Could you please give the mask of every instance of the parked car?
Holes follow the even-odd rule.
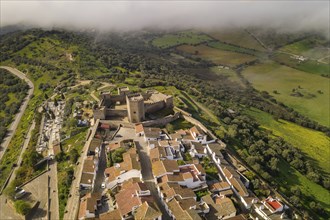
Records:
[[[106,186],[107,185],[103,182],[101,185],[101,189],[102,187],[104,189]]]
[[[15,198],[15,200],[22,198],[27,192],[23,189],[21,189],[21,190],[17,192],[14,198]]]

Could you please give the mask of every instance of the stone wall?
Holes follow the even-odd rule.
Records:
[[[181,117],[181,113],[180,112],[176,112],[174,115],[170,115],[163,118],[158,119],[154,120],[147,121],[141,122],[142,125],[147,127],[150,126],[164,126],[169,123],[175,120],[180,118]]]
[[[106,111],[104,107],[102,107],[98,109],[94,109],[93,111],[94,119],[99,119],[104,120],[106,117]]]
[[[148,113],[153,113],[162,109],[166,107],[166,105],[164,101],[158,101],[160,102],[150,103],[145,103],[145,112]]]
[[[127,114],[127,110],[110,109],[109,109],[107,109],[106,112],[106,116],[109,117],[127,117],[128,113]]]

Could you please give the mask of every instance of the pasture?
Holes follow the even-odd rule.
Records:
[[[329,83],[329,79],[318,75],[314,75],[271,62],[264,63],[249,67],[242,72],[243,76],[249,81],[250,81],[255,88],[261,91],[266,91],[270,94],[277,100],[294,109],[300,113],[318,122],[323,125],[328,126],[330,125],[329,104],[329,96],[330,92]]]
[[[220,32],[209,32],[208,34],[213,38],[225,43],[239,46],[240,47],[251,49],[259,51],[265,51],[265,48],[252,36],[246,31],[241,29],[227,29],[229,30],[224,30]]]
[[[306,72],[323,76],[330,76],[330,67],[329,65],[325,63],[321,63],[315,60],[313,60],[299,61],[291,57],[293,55],[282,53],[276,53],[273,57],[274,60],[281,64],[283,64],[296,69]],[[325,60],[327,59],[323,59],[321,60]]]
[[[204,34],[193,31],[182,31],[184,32],[179,32],[175,34],[167,34],[161,37],[157,38],[152,41],[152,45],[160,48],[163,49],[183,44],[188,44],[195,45],[212,40],[211,38]]]
[[[308,38],[291,44],[289,44],[279,49],[281,51],[298,55],[301,55],[308,58],[316,60],[329,56],[330,49],[323,45],[327,44],[326,40],[317,38]]]
[[[324,155],[330,155],[329,143],[330,139],[324,134],[320,132],[305,128],[290,122],[282,120],[277,121],[269,114],[257,109],[250,109],[245,112],[256,120],[260,124],[262,128],[269,130],[276,136],[280,136],[286,141],[299,149],[311,158],[313,163],[319,166],[325,173],[325,175],[330,175],[330,165],[327,159]],[[279,175],[276,180],[280,186],[280,190],[286,193],[289,193],[292,187],[297,186],[300,188],[304,196],[302,198],[306,204],[306,208],[309,209],[308,203],[309,201],[308,197],[314,197],[329,213],[330,209],[330,192],[321,186],[311,181],[305,176],[293,168],[286,162],[283,160],[280,164]]]
[[[281,137],[286,141],[294,146],[299,149],[311,158],[315,165],[316,165],[329,175],[330,175],[330,164],[328,160],[324,155],[329,155],[330,151],[329,146],[330,138],[323,133],[311,129],[305,128],[296,124],[283,120],[276,121],[271,115],[262,111],[255,109],[247,111],[248,115],[252,116],[262,127],[268,130],[271,130],[275,136]]]
[[[214,66],[216,67],[211,67],[210,70],[217,75],[219,75],[223,76],[228,77],[228,79],[239,84],[243,87],[245,87],[244,83],[241,80],[235,71],[231,69],[226,69],[220,66]]]
[[[250,55],[244,54],[228,51],[221,50],[206,46],[206,45],[191,46],[189,45],[182,45],[178,47],[177,48],[177,49],[186,53],[188,53],[200,58],[203,59],[210,61],[218,65],[228,66],[231,67],[235,67],[242,64],[251,62],[257,59],[256,58],[256,57]]]

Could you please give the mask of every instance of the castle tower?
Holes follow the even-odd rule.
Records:
[[[129,121],[132,123],[137,123],[142,121],[145,120],[144,97],[140,94],[133,94],[126,96],[126,98],[127,108]]]

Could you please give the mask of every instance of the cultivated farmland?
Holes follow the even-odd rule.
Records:
[[[218,65],[222,65],[226,66],[235,67],[241,64],[248,63],[253,61],[257,58],[255,57],[250,55],[233,52],[229,51],[225,51],[213,48],[203,45],[193,46],[187,45],[183,45],[176,48],[181,51],[182,51],[212,62]]]
[[[265,51],[265,48],[252,36],[246,31],[244,30],[232,29],[234,30],[227,30],[219,32],[215,32],[207,33],[213,38],[226,43],[236,45],[245,48],[252,49],[260,51]]]
[[[152,45],[164,49],[175,46],[183,44],[188,44],[195,45],[199,44],[203,42],[206,42],[211,40],[211,38],[204,34],[199,33],[192,31],[183,31],[185,32],[181,32],[174,34],[168,34],[163,36],[159,38],[157,38],[152,41]]]

